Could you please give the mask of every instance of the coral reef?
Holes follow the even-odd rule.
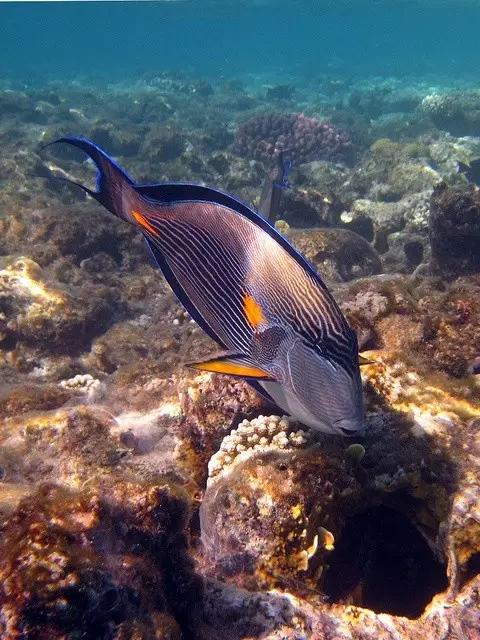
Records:
[[[429,115],[436,126],[458,136],[478,136],[480,133],[480,93],[477,91],[455,91],[457,92],[437,93],[433,93],[426,96],[422,99],[421,107],[424,112]]]
[[[351,152],[351,144],[348,137],[333,126],[302,114],[271,113],[261,116],[256,116],[241,124],[237,130],[233,146],[234,152],[240,155],[268,162],[272,160],[278,152],[284,150],[295,165],[318,159],[324,159],[335,160],[348,159]]]
[[[203,640],[260,638],[267,640],[478,638],[480,619],[479,379],[471,374],[480,353],[479,195],[458,166],[480,157],[478,90],[467,85],[431,84],[430,79],[350,78],[331,72],[302,83],[284,76],[204,79],[181,72],[159,72],[101,86],[78,81],[31,83],[0,81],[0,555],[0,635],[2,639]],[[60,146],[41,151],[40,146],[66,133],[89,136],[105,147],[138,181],[194,181],[224,189],[257,206],[266,169],[281,147],[289,151],[294,163],[275,225],[322,274],[355,331],[367,363],[363,367],[366,433],[360,442],[317,436],[283,415],[243,381],[185,369],[184,363],[209,355],[215,347],[180,306],[148,258],[138,234],[102,211],[81,191],[59,179],[66,177],[92,185],[93,174],[83,155]]]

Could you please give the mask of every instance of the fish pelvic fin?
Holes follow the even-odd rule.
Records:
[[[97,169],[96,188],[93,190],[80,183],[64,179],[78,186],[95,199],[112,213],[128,222],[132,223],[131,219],[124,213],[123,208],[124,195],[127,190],[131,189],[133,195],[135,183],[128,175],[109,155],[93,142],[83,137],[66,136],[45,145],[44,148],[61,143],[69,144],[85,152],[94,163]]]
[[[237,354],[230,352],[222,352],[211,356],[200,361],[188,363],[186,365],[198,370],[223,374],[250,379],[261,380],[272,380],[270,374],[257,365],[250,361],[249,357],[242,354]]]

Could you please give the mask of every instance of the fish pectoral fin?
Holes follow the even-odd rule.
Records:
[[[370,359],[363,356],[359,354],[358,357],[358,362],[360,366],[366,365],[369,364],[375,364],[375,360]]]
[[[228,352],[214,355],[197,362],[188,363],[188,366],[198,370],[225,374],[240,377],[262,380],[272,380],[271,376],[264,370],[251,362],[249,356]]]

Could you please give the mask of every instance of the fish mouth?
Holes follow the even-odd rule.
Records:
[[[360,434],[364,432],[364,426],[361,421],[359,422],[354,420],[342,419],[337,421],[333,425],[334,429],[340,432],[344,435],[348,437],[358,436]]]

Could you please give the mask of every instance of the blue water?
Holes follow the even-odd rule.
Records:
[[[262,73],[293,74],[299,77],[331,71],[349,74],[470,74],[478,71],[480,59],[478,33],[480,22],[480,2],[424,2],[356,0],[346,1],[213,2],[199,0],[179,2],[0,3],[0,74],[34,81],[47,75],[63,77],[82,74],[87,76],[117,79],[129,74],[176,69],[205,75],[224,76],[239,73]]]

